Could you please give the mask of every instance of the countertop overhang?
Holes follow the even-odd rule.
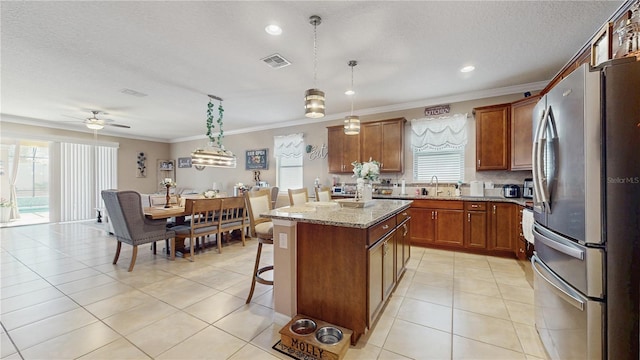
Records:
[[[305,205],[289,206],[278,208],[262,214],[259,216],[267,218],[310,223],[343,227],[367,228],[388,218],[399,212],[408,208],[411,204],[413,200],[385,199],[376,199],[375,203],[371,206],[363,208],[352,208],[342,207],[337,203],[333,204],[325,203],[321,205],[315,204],[310,202]]]

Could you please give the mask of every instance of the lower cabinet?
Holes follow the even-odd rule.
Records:
[[[518,215],[519,205],[508,202],[467,201],[449,200],[428,200],[418,199],[413,202],[411,209],[411,217],[409,231],[411,244],[421,246],[449,249],[462,249],[466,251],[492,255],[516,257],[522,249],[522,244],[518,241],[521,225]]]
[[[410,257],[410,223],[411,225],[410,218],[408,218],[401,222],[400,221],[396,232],[396,260],[395,264],[396,272],[396,281],[399,281],[401,277],[404,273],[406,271],[406,267]]]
[[[500,202],[489,202],[489,220],[488,243],[488,249],[496,251],[502,251],[512,253],[514,252],[516,237],[519,223],[517,215],[518,205],[512,203]]]
[[[411,218],[412,216],[410,231],[412,244],[421,245],[428,245],[433,244],[454,247],[463,247],[464,243],[464,237],[463,222],[464,214],[462,201],[450,200],[414,200],[411,209]]]
[[[465,223],[464,228],[465,248],[474,249],[487,249],[487,223],[486,202],[465,202]]]
[[[394,265],[397,250],[396,243],[396,231],[390,233],[369,249],[368,253],[369,259],[369,322],[372,323],[381,309],[386,300],[390,295],[394,288],[396,283],[396,269]]]

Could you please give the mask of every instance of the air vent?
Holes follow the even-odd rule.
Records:
[[[148,96],[148,95],[137,91],[125,88],[123,89],[121,89],[120,92],[126,94],[138,97],[143,97]]]
[[[266,63],[266,64],[272,68],[278,69],[279,68],[285,67],[291,64],[291,63],[280,55],[278,54],[273,54],[262,59],[260,59]]]

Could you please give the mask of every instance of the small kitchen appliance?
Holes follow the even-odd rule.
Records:
[[[520,189],[518,185],[508,184],[504,185],[502,190],[503,192],[503,196],[506,198],[516,198],[520,197]]]
[[[342,186],[333,186],[332,189],[332,194],[335,195],[341,195],[345,193],[345,188]]]
[[[533,197],[533,179],[531,178],[525,178],[524,180],[522,197],[524,198],[528,198],[532,199]]]

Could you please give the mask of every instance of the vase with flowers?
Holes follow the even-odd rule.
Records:
[[[367,162],[358,162],[356,161],[352,162],[354,177],[356,177],[356,188],[355,201],[366,201],[372,199],[372,186],[371,182],[378,180],[380,173],[380,162],[371,159]]]
[[[164,178],[162,182],[161,180],[161,185],[166,187],[166,202],[164,208],[170,208],[170,188],[173,187],[177,186],[177,183],[170,178]]]

